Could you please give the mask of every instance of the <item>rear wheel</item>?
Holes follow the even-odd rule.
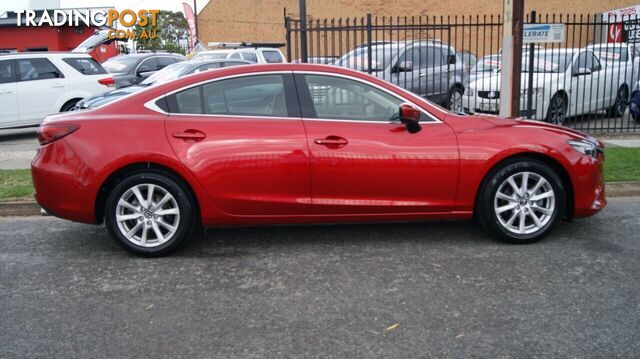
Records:
[[[159,256],[168,254],[179,248],[190,238],[192,231],[196,224],[195,210],[195,204],[189,192],[177,181],[166,174],[151,172],[139,172],[124,179],[113,189],[107,200],[105,214],[105,224],[112,237],[129,252],[143,256]]]
[[[476,206],[477,218],[489,233],[501,240],[509,243],[518,244],[532,243],[544,237],[553,227],[564,211],[565,205],[565,195],[561,179],[550,167],[539,161],[528,159],[520,159],[508,162],[490,175],[483,185],[478,197],[478,202]]]
[[[75,106],[80,100],[81,99],[74,99],[65,103],[62,107],[60,111],[61,112],[67,112],[73,110]]]
[[[608,114],[610,117],[617,118],[622,117],[625,113],[629,98],[629,93],[628,89],[626,85],[622,85],[618,90],[615,101],[612,107],[608,110]]]

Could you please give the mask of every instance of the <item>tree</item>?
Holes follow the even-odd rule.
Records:
[[[185,18],[181,12],[177,12],[162,10],[157,14],[156,26],[152,26],[151,21],[148,21],[147,25],[143,27],[136,25],[135,30],[136,34],[140,35],[144,31],[147,35],[155,31],[157,35],[154,39],[150,37],[146,38],[139,37],[137,41],[137,49],[155,50],[162,49],[166,47],[175,48],[181,39],[187,39],[189,36],[188,24]]]

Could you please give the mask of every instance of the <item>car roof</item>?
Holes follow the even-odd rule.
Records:
[[[80,57],[85,58],[92,57],[88,54],[84,53],[71,52],[57,51],[34,51],[32,52],[26,52],[4,53],[0,53],[0,57],[35,57],[33,56],[40,57]]]
[[[181,54],[172,53],[158,52],[139,52],[137,53],[125,54],[121,54],[114,57],[112,58],[122,58],[126,57],[133,58],[144,58],[154,56],[168,56],[181,58],[185,58],[185,56]]]

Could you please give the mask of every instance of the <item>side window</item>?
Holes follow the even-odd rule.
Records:
[[[137,72],[144,72],[155,71],[158,69],[158,65],[157,60],[156,58],[148,58],[150,59],[146,59],[137,67]]]
[[[413,47],[408,49],[399,57],[398,64],[402,62],[410,61],[412,64],[412,69],[415,70],[426,67],[427,63],[426,54],[426,47]]]
[[[228,57],[231,59],[241,59],[241,56],[239,52],[236,52],[232,54]]]
[[[197,86],[192,88],[179,92],[171,96],[168,102],[169,102],[170,112],[178,113],[193,114],[203,114],[202,103],[201,86]]]
[[[260,75],[258,76],[249,76],[238,78],[218,81],[203,85],[204,111],[208,114],[286,117],[288,115],[285,92],[283,75]]]
[[[92,58],[66,58],[62,60],[79,72],[84,75],[92,75],[105,74],[107,73],[102,66],[98,63]]]
[[[590,66],[587,66],[587,53],[585,52],[581,52],[575,60],[572,69],[573,73],[577,73],[580,68],[590,68]]]
[[[362,121],[375,121],[386,122],[391,120],[398,112],[399,106],[403,101],[385,92],[358,81],[338,77],[322,75],[304,75],[311,97],[315,116],[305,116],[327,119],[336,119]]]
[[[252,52],[242,52],[242,56],[245,60],[255,62],[257,63],[258,61],[256,54]]]
[[[12,65],[12,60],[2,60],[4,61],[0,61],[0,84],[15,82],[14,77]]]
[[[19,81],[27,81],[48,79],[59,78],[63,77],[61,72],[46,58],[34,58],[30,59],[16,59],[18,67]]]
[[[587,55],[587,67],[591,69],[593,73],[594,72],[599,71],[601,68],[599,60],[590,52],[588,52]]]
[[[284,80],[282,75],[256,75],[217,81],[184,90],[168,97],[169,112],[176,113],[231,115],[283,117],[288,116],[287,104],[285,95]]]
[[[161,57],[157,58],[157,63],[158,69],[161,69],[176,62],[174,58],[170,57]]]
[[[280,52],[276,51],[263,51],[263,55],[267,63],[280,63],[284,62]]]

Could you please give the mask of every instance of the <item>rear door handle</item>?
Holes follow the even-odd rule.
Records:
[[[344,138],[337,136],[328,136],[325,138],[319,138],[314,140],[314,144],[315,143],[319,145],[330,146],[343,146],[348,144],[348,140]]]
[[[196,142],[202,140],[206,137],[205,133],[202,132],[198,130],[188,129],[190,130],[186,130],[183,132],[176,132],[172,134],[172,138],[173,137],[177,139],[181,139],[187,141],[194,141]]]
[[[57,83],[55,84],[54,85],[53,83],[52,88],[62,88],[66,85],[58,83]]]
[[[6,89],[4,90],[0,90],[0,94],[9,94],[13,93],[13,90]]]

